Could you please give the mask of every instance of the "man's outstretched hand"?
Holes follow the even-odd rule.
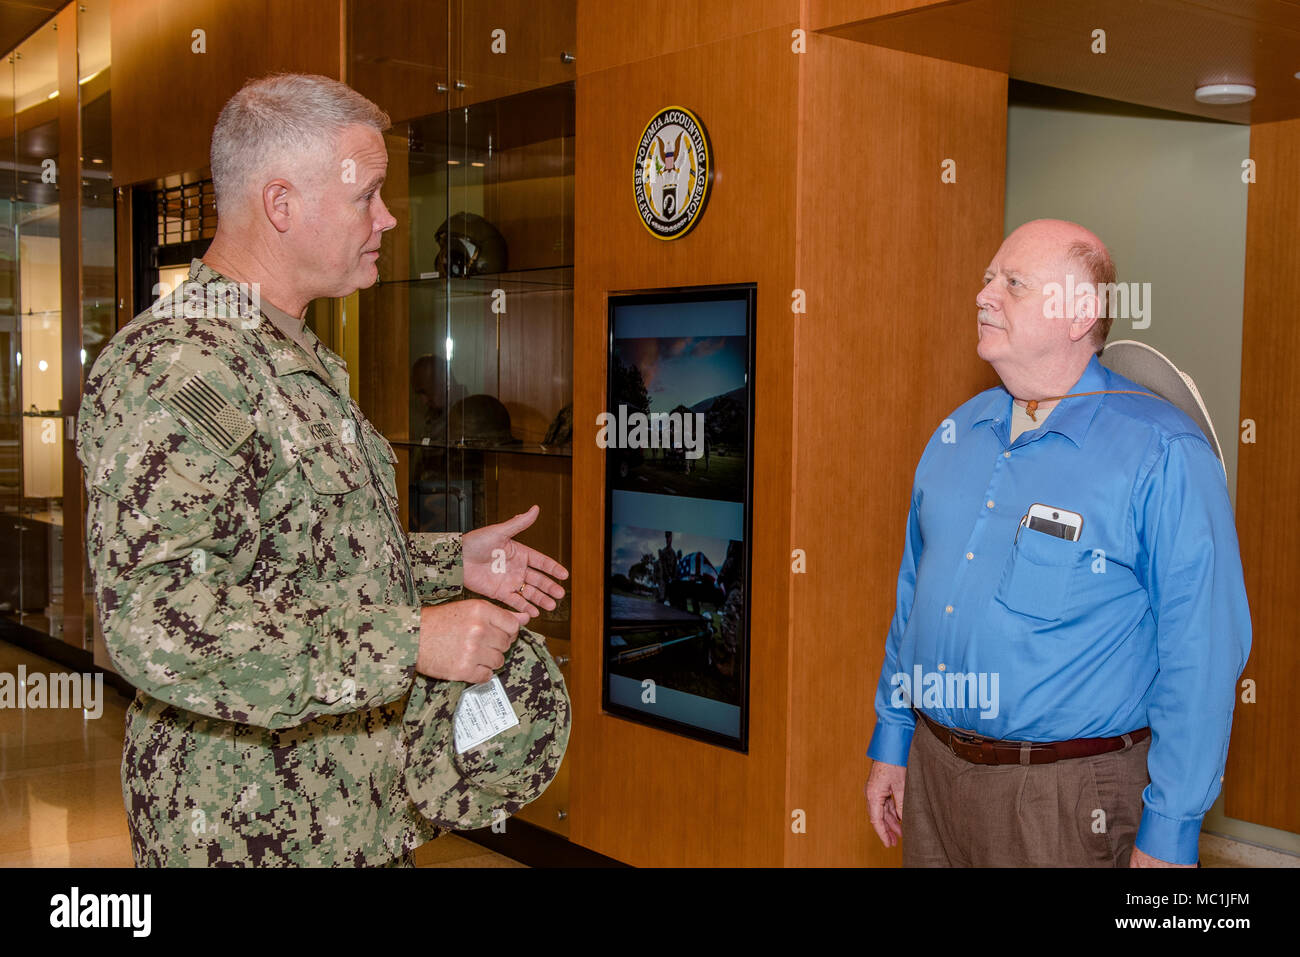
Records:
[[[565,591],[554,579],[566,580],[569,572],[555,560],[536,550],[514,541],[514,536],[531,526],[541,512],[535,504],[527,511],[499,524],[486,526],[464,534],[462,540],[463,581],[466,588],[507,605],[531,618],[540,614],[538,606],[553,611],[557,600],[563,598]]]

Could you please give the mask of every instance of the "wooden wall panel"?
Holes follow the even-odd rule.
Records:
[[[1237,525],[1253,628],[1252,654],[1243,676],[1257,682],[1256,702],[1237,703],[1224,783],[1225,816],[1300,833],[1300,764],[1295,760],[1292,736],[1300,726],[1300,698],[1293,693],[1291,676],[1300,671],[1300,649],[1293,603],[1300,586],[1300,552],[1294,537],[1300,456],[1294,424],[1300,417],[1300,326],[1296,322],[1295,303],[1300,297],[1300,248],[1295,238],[1300,216],[1300,119],[1252,126],[1251,155],[1257,165],[1257,182],[1249,187],[1240,415],[1256,422],[1256,442],[1240,444],[1236,504]],[[1241,431],[1224,437],[1237,442]]]
[[[800,0],[747,0],[743,3],[710,0],[681,0],[658,11],[634,0],[578,0],[578,73],[596,72],[639,61],[643,69],[653,71],[655,58],[786,24],[787,51],[791,32],[798,24]],[[670,98],[674,89],[691,88],[687,79],[649,72],[637,75],[637,84],[657,88]],[[736,64],[747,74],[756,75],[758,64]]]
[[[920,7],[946,5],[964,0],[808,0],[808,14],[804,25],[811,30],[820,30],[873,18],[909,11]]]
[[[249,79],[272,72],[304,72],[340,77],[340,19],[336,0],[190,0],[184,4],[168,0],[113,0],[111,11],[113,72],[112,130],[115,186],[137,183],[173,173],[207,168],[212,128],[225,101]],[[192,52],[194,30],[206,31],[206,53]]]
[[[573,627],[572,838],[584,846],[636,865],[780,865],[787,826],[783,804],[789,620],[789,528],[793,327],[789,292],[793,288],[797,57],[789,51],[791,23],[578,77],[574,393]],[[748,281],[758,282],[754,507],[753,511],[750,752],[747,756],[601,713],[603,454],[594,441],[596,415],[604,409],[608,292],[642,288]],[[676,102],[695,111],[709,132],[716,158],[714,189],[700,224],[682,240],[661,243],[642,226],[631,198],[636,141],[653,113]],[[631,60],[664,37],[631,38],[600,3],[579,6],[579,30],[586,41],[578,54],[605,63]],[[724,25],[695,21],[696,37],[718,36]],[[678,78],[670,83],[645,82],[646,76]]]
[[[787,836],[787,864],[850,865],[900,863],[900,851],[883,849],[868,822],[863,790],[870,763],[865,754],[875,722],[873,699],[893,607],[913,473],[926,441],[951,409],[998,380],[976,353],[975,298],[983,271],[1002,240],[1005,167],[1006,75],[814,35],[807,52],[802,117],[799,284],[808,294],[808,313],[797,322],[796,440],[793,545],[807,551],[807,573],[793,576],[789,808],[805,810],[808,833]],[[957,183],[940,182],[941,162],[956,160]]]

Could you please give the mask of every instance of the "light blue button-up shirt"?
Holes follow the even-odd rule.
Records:
[[[1251,628],[1233,516],[1222,467],[1197,424],[1170,403],[1149,395],[1107,394],[1062,399],[1040,426],[1010,441],[1012,397],[1001,387],[981,393],[958,408],[930,439],[916,471],[894,614],[875,700],[877,723],[867,754],[875,760],[906,766],[917,707],[939,723],[997,739],[1031,742],[1114,736],[1148,726],[1152,732],[1142,820],[1135,843],[1144,853],[1172,863],[1196,863],[1201,821],[1220,791],[1238,680],[1250,650]],[[1077,542],[1019,526],[1034,503],[1079,513],[1084,520]],[[1106,369],[1094,356],[1071,392],[1145,389]]]

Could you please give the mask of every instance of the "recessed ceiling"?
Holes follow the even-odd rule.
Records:
[[[1165,110],[1239,123],[1256,123],[1300,117],[1300,4],[1295,0],[1035,0],[954,0],[823,30],[835,36],[1003,72],[1015,79]],[[1212,83],[1248,83],[1258,88],[1257,98],[1251,103],[1223,107],[1195,101],[1195,87]],[[1103,39],[1105,52],[1096,51]]]

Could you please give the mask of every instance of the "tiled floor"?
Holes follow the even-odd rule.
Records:
[[[1203,831],[1200,837],[1200,848],[1202,868],[1300,868],[1300,857],[1270,848],[1232,839]]]
[[[103,712],[96,720],[86,717],[81,710],[0,708],[0,867],[131,867],[132,859],[121,790],[120,768],[126,701],[109,687],[102,688]],[[418,849],[416,860],[419,867],[523,867],[519,863],[462,838],[447,835]],[[28,674],[49,675],[63,670],[62,666],[0,641],[0,674],[16,675],[21,664]]]

